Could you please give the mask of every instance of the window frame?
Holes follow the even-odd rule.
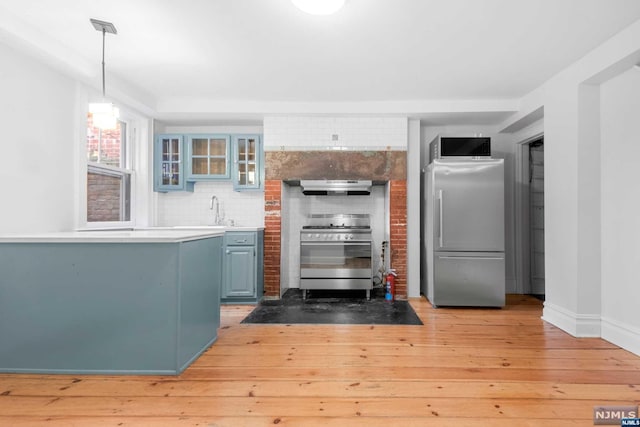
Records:
[[[134,169],[135,161],[134,155],[135,151],[134,146],[140,142],[135,140],[136,133],[133,124],[133,120],[125,116],[120,118],[119,122],[124,124],[125,130],[123,134],[125,140],[123,149],[121,144],[120,156],[121,155],[120,167],[110,165],[89,160],[87,153],[87,141],[85,136],[83,147],[84,160],[85,164],[83,178],[85,185],[84,202],[81,208],[83,211],[82,217],[83,221],[82,227],[87,229],[110,228],[131,228],[135,226],[136,169]],[[88,221],[87,213],[88,207],[88,193],[86,185],[88,176],[91,172],[121,178],[121,195],[126,194],[126,180],[129,179],[129,220],[107,221]],[[121,218],[126,206],[126,197],[120,197],[120,212]],[[102,131],[100,131],[99,153],[102,145]],[[87,122],[85,119],[85,130],[84,134],[87,135]]]

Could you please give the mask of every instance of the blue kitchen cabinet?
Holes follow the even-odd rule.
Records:
[[[263,162],[264,153],[262,145],[261,135],[232,135],[234,161],[233,162],[233,171],[232,175],[234,190],[238,191],[251,190],[257,190],[263,188],[264,176],[264,160]]]
[[[225,235],[224,272],[224,281],[221,301],[225,303],[256,303],[262,298],[263,292],[263,230],[251,232],[243,232],[227,231]]]
[[[229,180],[230,176],[230,156],[230,135],[206,134],[199,135],[186,135],[188,155],[188,159],[187,163],[188,167],[187,178],[188,181],[210,180]]]
[[[258,134],[161,134],[156,136],[154,151],[154,191],[162,192],[175,191],[193,191],[195,181],[227,181],[232,180],[234,191],[262,190],[264,186],[265,173],[264,168],[264,152],[262,142],[262,136]]]
[[[156,136],[154,147],[154,191],[160,192],[179,191],[193,191],[193,182],[187,182],[185,170],[186,165],[185,144],[183,136],[174,134],[161,134]]]
[[[184,241],[152,243],[134,241],[121,243],[83,242],[46,242],[0,243],[0,372],[21,373],[178,375],[215,341],[220,323],[220,294],[222,282],[223,236]]]

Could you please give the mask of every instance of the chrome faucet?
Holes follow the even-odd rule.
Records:
[[[220,220],[219,201],[217,197],[218,196],[213,195],[210,200],[210,210],[214,210],[214,200],[215,202],[214,223],[214,225],[218,225],[220,224]]]

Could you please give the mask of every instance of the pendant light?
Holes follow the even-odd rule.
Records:
[[[109,22],[102,21],[95,19],[90,19],[91,23],[96,30],[102,32],[102,88],[103,102],[99,103],[89,103],[89,111],[92,115],[93,119],[93,125],[98,128],[103,129],[115,129],[117,125],[119,116],[119,109],[111,103],[106,101],[105,78],[105,45],[106,33],[117,34],[117,30],[113,24]]]
[[[301,10],[307,13],[315,15],[329,15],[334,13],[338,11],[344,4],[346,0],[291,0],[293,4]]]

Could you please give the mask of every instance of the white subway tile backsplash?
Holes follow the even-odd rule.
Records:
[[[231,182],[196,182],[193,193],[189,192],[179,192],[159,193],[158,198],[158,226],[189,225],[212,225],[215,217],[210,207],[210,201],[214,194],[220,202],[220,213],[226,221],[233,220],[236,225],[245,226],[264,226],[264,195],[263,191],[239,192],[233,191],[233,186]]]
[[[283,288],[298,288],[300,279],[299,262],[300,231],[306,223],[309,214],[369,214],[372,228],[372,239],[373,265],[375,271],[382,265],[381,256],[382,242],[389,239],[388,230],[386,225],[385,202],[387,195],[386,187],[381,185],[374,185],[370,196],[307,196],[303,195],[299,186],[290,186],[283,183],[282,202],[282,241],[281,256],[282,262],[281,279]]]
[[[400,150],[407,150],[408,126],[408,119],[404,117],[331,117],[287,116],[273,116],[264,118],[264,145],[266,151],[289,150],[326,150],[335,147],[351,150],[383,150],[387,149]],[[337,135],[337,140],[333,139],[333,135]]]

